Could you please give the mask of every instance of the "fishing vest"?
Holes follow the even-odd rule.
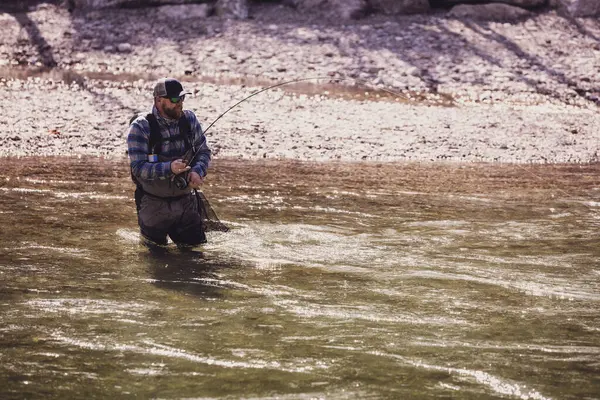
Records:
[[[185,114],[178,120],[178,134],[166,138],[162,136],[159,123],[154,114],[150,113],[145,117],[149,124],[150,132],[148,147],[148,154],[156,155],[158,159],[157,162],[169,162],[178,159],[183,158],[188,151],[193,150],[192,141],[190,140],[191,128],[188,120]],[[189,194],[192,188],[179,189],[170,178],[149,180],[136,178],[132,173],[132,178],[136,185],[140,189],[145,193],[159,197],[168,198],[178,197]],[[162,143],[179,141],[184,140],[185,146],[183,153],[171,157],[167,157],[161,154]]]

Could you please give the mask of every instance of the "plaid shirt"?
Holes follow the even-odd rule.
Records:
[[[139,117],[130,124],[127,141],[131,168],[133,175],[139,179],[149,180],[168,179],[174,175],[170,168],[171,161],[161,162],[148,162],[148,155],[152,153],[149,147],[150,127],[145,115]],[[199,121],[193,112],[189,110],[184,110],[185,116],[188,120],[193,138],[193,146],[197,153],[196,157],[191,162],[191,171],[195,171],[202,177],[206,176],[211,157],[211,151],[208,146],[206,139]],[[171,160],[183,156],[186,150],[184,140],[166,141],[161,142],[161,156]],[[152,112],[159,123],[161,136],[165,139],[179,134],[178,120],[164,119],[154,106]]]

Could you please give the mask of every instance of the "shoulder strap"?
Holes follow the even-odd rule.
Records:
[[[164,141],[173,141],[182,139],[184,140],[186,149],[192,148],[192,142],[190,141],[191,127],[186,115],[185,114],[178,120],[179,134],[175,136],[164,139],[160,132],[160,126],[155,116],[151,113],[146,116],[146,118],[149,123],[150,129],[149,148],[152,154],[160,154],[161,148],[161,143]]]
[[[151,112],[145,117],[149,123],[150,129],[149,148],[152,154],[160,154],[162,137],[159,124],[155,116]]]
[[[191,136],[191,127],[187,117],[184,112],[184,115],[180,118],[178,122],[179,130],[180,135],[183,136],[183,140],[185,141],[186,150],[192,148],[193,138],[189,137]],[[192,139],[192,141],[189,140]]]

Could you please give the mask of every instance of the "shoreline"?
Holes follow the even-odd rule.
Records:
[[[600,115],[595,109],[551,104],[525,105],[497,104],[468,104],[451,107],[434,106],[426,104],[383,101],[351,100],[285,92],[278,88],[263,93],[233,109],[207,132],[207,139],[216,157],[259,159],[264,158],[316,161],[444,161],[538,163],[585,163],[599,161],[598,134],[595,127],[600,126]],[[0,119],[6,133],[0,139],[0,156],[53,155],[125,155],[128,121],[133,114],[146,112],[150,107],[152,82],[142,81],[132,82],[86,81],[81,84],[30,79],[0,81],[0,106],[5,112]],[[188,81],[185,86],[196,94],[186,101],[185,107],[194,111],[205,127],[233,104],[260,88],[225,85],[197,84]]]
[[[463,193],[481,193],[487,196],[493,193],[500,198],[517,202],[521,194],[526,193],[544,198],[559,196],[569,201],[590,201],[589,207],[595,207],[589,195],[597,189],[600,179],[600,164],[577,165],[573,164],[543,164],[527,165],[482,163],[424,162],[420,161],[381,163],[369,161],[352,163],[335,161],[320,162],[295,160],[245,160],[222,158],[213,161],[202,191],[210,195],[213,190],[232,189],[228,183],[231,175],[242,176],[250,171],[262,171],[260,175],[269,177],[267,182],[293,186],[297,184],[316,191],[335,182],[339,187],[360,185],[364,190],[386,190],[390,187],[402,187],[405,194],[456,195]],[[126,157],[104,159],[82,156],[68,157],[60,156],[48,157],[34,156],[21,158],[5,158],[6,164],[3,187],[26,184],[43,185],[50,181],[55,183],[98,182],[98,178],[110,176],[128,181],[132,197],[135,186],[131,179]],[[249,185],[265,183],[251,173],[246,181]],[[584,199],[574,200],[583,193],[587,193]]]
[[[600,108],[589,98],[600,86],[600,46],[595,38],[600,37],[600,21],[580,18],[571,23],[551,11],[518,23],[475,23],[430,14],[395,18],[375,17],[344,23],[333,24],[292,13],[281,6],[261,6],[251,21],[233,21],[212,17],[182,25],[183,32],[172,33],[156,9],[108,10],[71,16],[65,10],[47,5],[26,14],[48,46],[58,67],[44,71],[35,45],[11,14],[0,14],[0,53],[7,57],[0,69],[0,156],[55,155],[125,156],[127,124],[131,116],[150,109],[153,78],[168,75],[179,77],[194,94],[184,106],[194,111],[205,128],[230,106],[267,85],[310,76],[328,76],[334,84],[315,83],[271,89],[237,106],[206,133],[215,158],[272,159],[316,161],[430,162],[563,163],[598,163],[600,156]],[[368,82],[367,89],[350,83]],[[403,96],[396,99],[386,89]],[[569,45],[569,54],[561,49]]]

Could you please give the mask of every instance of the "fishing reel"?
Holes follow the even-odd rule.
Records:
[[[178,189],[182,190],[188,187],[189,184],[187,178],[187,172],[186,174],[182,174],[174,176],[174,181],[175,185]]]

